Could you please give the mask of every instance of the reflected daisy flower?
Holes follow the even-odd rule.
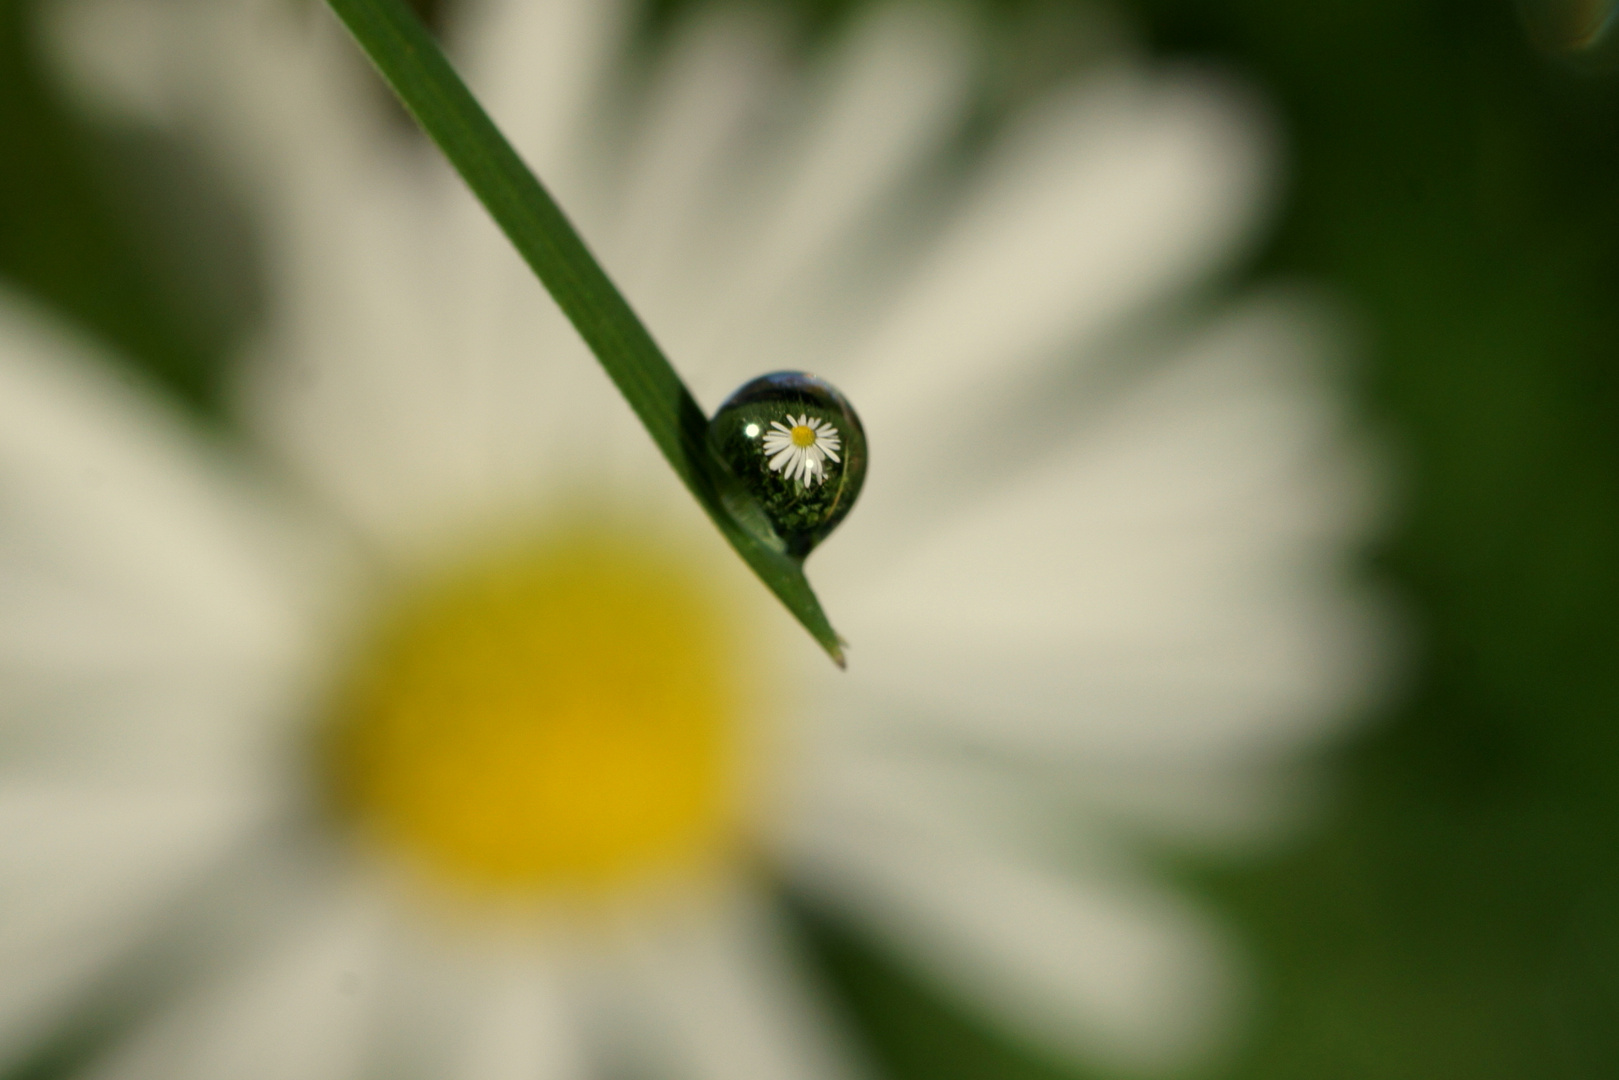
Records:
[[[61,1044],[89,1048],[88,1074],[108,1078],[584,1077],[649,1073],[757,1080],[862,1074],[775,898],[779,881],[992,1022],[1057,1056],[1137,1072],[1203,1061],[1231,1036],[1241,1006],[1242,964],[1219,923],[1160,878],[1148,853],[1170,847],[1243,853],[1290,820],[1299,767],[1376,686],[1376,617],[1339,571],[1373,509],[1359,451],[1327,379],[1331,329],[1306,298],[1274,291],[1193,319],[1176,300],[1238,254],[1267,200],[1269,146],[1255,104],[1214,77],[1115,61],[1035,104],[956,172],[973,66],[969,32],[945,11],[904,4],[871,9],[826,51],[796,62],[767,12],[731,5],[692,18],[638,70],[623,6],[601,0],[493,1],[467,6],[452,45],[471,81],[709,403],[754,374],[756,361],[824,373],[851,395],[882,454],[859,509],[812,564],[821,595],[856,649],[850,674],[838,674],[718,539],[527,269],[429,147],[407,136],[353,49],[318,8],[263,0],[99,0],[65,7],[56,38],[87,94],[210,145],[261,214],[271,314],[238,368],[240,443],[220,444],[15,300],[0,309],[0,613],[5,772],[0,780],[0,1069]],[[925,429],[975,447],[944,471]]]
[[[790,423],[771,421],[771,430],[764,434],[762,444],[771,471],[782,472],[786,479],[798,481],[808,487],[824,478],[823,461],[839,462],[838,450],[841,445],[839,434],[830,422],[802,415],[788,418]]]

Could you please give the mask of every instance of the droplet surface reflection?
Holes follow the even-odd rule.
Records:
[[[789,555],[802,559],[840,523],[852,507],[863,483],[867,460],[866,438],[860,421],[844,395],[823,380],[803,372],[777,372],[755,378],[734,392],[714,415],[709,426],[709,436],[757,504],[774,535],[762,538],[782,545]]]

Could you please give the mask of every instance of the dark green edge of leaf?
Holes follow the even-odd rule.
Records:
[[[732,546],[840,667],[845,665],[843,646],[804,576],[801,562],[765,544],[743,528],[726,506],[747,503],[742,486],[706,438],[707,418],[643,324],[604,272],[558,206],[473,96],[429,33],[402,0],[328,0],[332,8],[415,119],[465,180],[589,345],[675,471]]]

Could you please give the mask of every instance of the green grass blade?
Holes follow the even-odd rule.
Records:
[[[706,439],[706,417],[654,340],[590,252],[553,199],[480,106],[429,33],[402,0],[328,0],[333,9],[416,120],[437,145],[516,247],[603,365],[675,471],[732,546],[841,667],[844,661],[841,643],[804,576],[800,562],[770,547],[741,526],[727,506],[742,507],[749,501],[740,484]]]

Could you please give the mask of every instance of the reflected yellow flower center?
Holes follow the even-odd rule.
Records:
[[[816,443],[816,435],[813,429],[806,425],[795,425],[789,433],[793,444],[799,447],[810,447]]]
[[[330,758],[336,793],[349,815],[391,849],[462,884],[500,889],[594,888],[689,866],[728,842],[735,828],[735,694],[729,679],[728,627],[685,567],[656,550],[597,532],[576,532],[542,546],[486,559],[405,598],[387,620],[339,703]]]

